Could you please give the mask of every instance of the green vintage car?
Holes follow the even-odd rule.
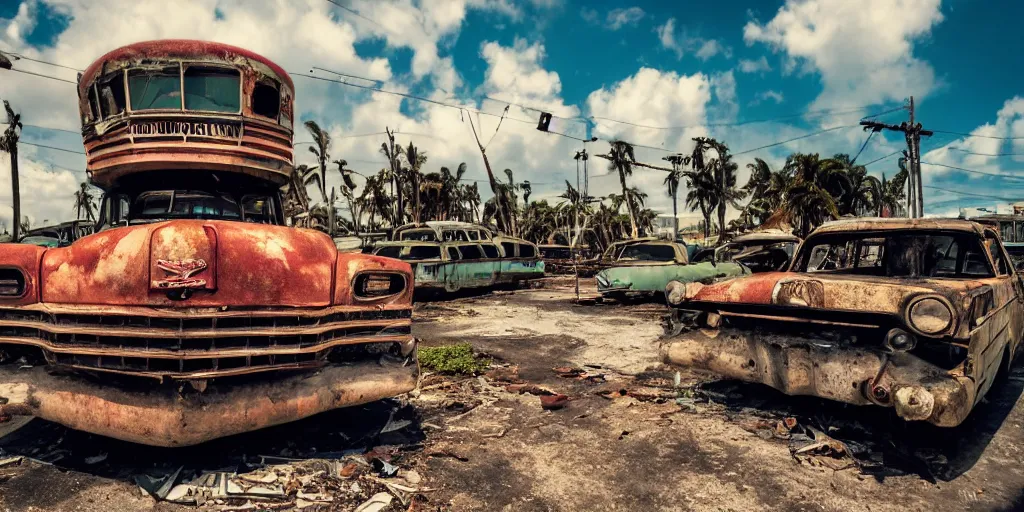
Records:
[[[633,243],[625,243],[619,250],[612,266],[597,274],[598,291],[605,297],[616,298],[635,296],[662,294],[670,281],[710,283],[717,280],[751,274],[750,270],[740,263],[728,262],[719,263],[711,261],[693,264],[689,263],[687,245],[677,242],[653,240],[638,240]]]
[[[420,224],[409,224],[396,230],[395,241],[376,243],[371,251],[375,255],[400,259],[413,266],[415,289],[422,291],[435,290],[453,293],[461,289],[482,288],[506,284],[515,284],[544,277],[545,266],[536,245],[522,239],[492,234],[486,227],[464,222],[433,221]]]

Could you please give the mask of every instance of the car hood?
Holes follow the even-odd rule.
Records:
[[[840,275],[830,275],[789,272],[769,272],[709,285],[694,285],[688,288],[686,294],[687,300],[681,307],[709,304],[738,304],[784,306],[829,310],[840,310],[892,314],[900,314],[907,301],[912,297],[924,294],[942,295],[956,307],[964,307],[970,291],[985,288],[983,280],[919,279]]]
[[[41,300],[48,303],[180,307],[228,306],[326,306],[331,304],[337,250],[329,237],[316,231],[277,226],[226,221],[175,220],[106,230],[80,239],[68,247],[46,250],[40,270]],[[185,300],[175,294],[172,283],[189,273],[192,289]]]
[[[663,292],[669,282],[675,280],[687,283],[704,281],[711,282],[716,280],[749,274],[749,270],[741,264],[733,263],[723,263],[713,264],[708,262],[693,264],[668,264],[616,266],[602,270],[596,276],[599,290],[621,290]]]

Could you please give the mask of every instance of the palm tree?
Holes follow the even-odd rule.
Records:
[[[18,168],[18,143],[22,126],[20,119],[20,114],[15,113],[9,102],[4,99],[4,106],[7,117],[7,127],[0,139],[0,150],[9,153],[11,166],[13,223],[12,241],[18,242],[20,236],[21,227],[20,191]]]
[[[867,211],[875,210],[874,205],[878,198],[872,196],[872,192],[878,179],[868,175],[866,167],[854,163],[847,154],[835,154],[831,160],[837,175],[842,175],[845,179],[836,179],[836,185],[843,190],[839,198],[839,215],[859,215]]]
[[[347,168],[348,163],[343,158],[332,162],[338,166],[338,171],[341,175],[343,180],[343,185],[341,188],[341,194],[345,197],[348,204],[351,217],[352,231],[358,234],[360,230],[360,222],[361,215],[358,203],[355,199],[355,190],[357,186],[352,177],[354,175],[362,175],[352,170]],[[330,207],[333,208],[333,203]]]
[[[412,209],[412,216],[413,222],[420,223],[420,203],[419,176],[420,170],[427,160],[427,154],[421,151],[410,141],[407,148],[403,149],[399,146],[399,150],[409,164],[405,170],[411,185],[411,194],[413,202]]]
[[[892,180],[887,182],[884,173],[879,184],[879,199],[876,205],[876,215],[880,217],[885,216],[901,217],[905,215],[905,208],[906,200],[905,187],[908,177],[908,173],[905,168],[901,168],[900,172],[893,176]]]
[[[307,190],[307,186],[311,183],[321,183],[316,169],[303,164],[293,168],[289,178],[289,182],[285,185],[283,194],[284,212],[286,216],[295,220],[296,216],[303,214],[308,214],[310,210],[310,199]]]
[[[76,219],[82,219],[82,211],[85,210],[86,220],[91,222],[95,222],[95,198],[90,189],[90,185],[86,182],[82,182],[79,189],[74,194],[74,207],[76,210]]]
[[[756,157],[755,162],[746,165],[751,171],[751,176],[744,190],[752,198],[745,209],[745,213],[750,219],[752,224],[762,224],[782,207],[785,198],[793,181],[790,173],[791,169],[785,168],[774,172],[764,160]]]
[[[323,202],[327,204],[328,200],[326,189],[326,181],[327,163],[329,160],[329,151],[331,144],[331,140],[329,134],[320,127],[315,121],[310,120],[303,123],[313,138],[314,144],[309,147],[309,151],[316,156],[319,166],[319,180],[318,187],[322,195]]]
[[[633,146],[626,142],[617,140],[612,142],[608,155],[602,156],[609,160],[609,170],[614,170],[618,172],[624,200],[626,205],[630,220],[632,238],[639,238],[639,231],[636,215],[636,209],[633,201],[630,197],[626,181],[627,177],[632,175],[632,168],[636,161]]]
[[[802,239],[806,237],[812,229],[828,219],[835,219],[840,216],[835,195],[829,189],[829,184],[836,181],[837,166],[829,160],[821,160],[818,154],[798,154],[790,155],[785,166],[792,171],[794,181],[787,195],[785,207],[798,223]]]
[[[736,172],[739,165],[732,161],[732,157],[728,152],[728,147],[724,144],[718,143],[714,146],[719,156],[711,162],[710,166],[713,172],[713,178],[714,194],[717,198],[718,224],[720,234],[724,234],[726,230],[725,218],[727,206],[731,205],[735,208],[741,208],[738,202],[745,197],[745,192],[737,187],[737,179]]]
[[[680,154],[676,154],[662,158],[672,164],[672,170],[665,178],[664,183],[667,187],[668,195],[672,197],[673,207],[673,239],[677,239],[679,230],[678,219],[677,196],[680,183],[684,177],[684,166],[689,165],[690,161],[690,157]]]
[[[718,205],[718,196],[716,192],[718,187],[715,182],[715,175],[713,169],[713,162],[709,162],[706,156],[706,151],[717,147],[718,143],[714,138],[696,137],[692,139],[695,144],[690,156],[691,171],[684,173],[689,190],[685,202],[692,212],[699,208],[704,219],[704,238],[710,237],[710,214]]]
[[[402,180],[401,157],[402,149],[400,145],[396,146],[393,132],[386,126],[386,133],[388,137],[388,142],[382,143],[380,151],[388,160],[392,182],[392,193],[395,197],[395,213],[392,217],[392,226],[397,227],[403,224],[405,220],[404,207],[404,195],[402,189],[403,184]]]

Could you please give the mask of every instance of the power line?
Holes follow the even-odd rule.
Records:
[[[85,153],[81,151],[72,150],[63,148],[56,147],[39,144],[25,141],[19,141],[19,144],[24,144],[41,148],[53,150],[66,152],[76,154],[85,155]]]
[[[10,52],[2,52],[15,57],[20,60],[24,60],[57,67],[66,69],[78,72],[82,72],[83,70],[60,64],[27,57],[22,54]]]
[[[77,86],[77,82],[72,81],[48,75],[17,69],[12,68],[10,71],[46,78],[68,83]]]
[[[933,186],[924,185],[923,188],[932,189],[962,196],[981,197],[979,198],[994,199],[1009,202],[1013,202],[1019,199],[1011,199],[1003,197],[991,195],[979,194],[959,191]]]
[[[921,161],[922,164],[930,165],[947,168],[954,170],[971,173],[1006,179],[1019,180],[1024,180],[1024,176],[1019,176],[1004,174],[992,173],[959,167],[950,165],[926,162]]]
[[[332,4],[352,14],[381,28],[387,30],[382,25],[374,20],[367,17],[354,10],[339,3],[333,0],[326,0],[327,2]]]
[[[734,122],[716,123],[707,123],[698,125],[678,126],[652,126],[609,118],[598,116],[590,116],[589,119],[594,119],[623,124],[641,128],[660,130],[680,130],[693,128],[710,127],[718,127],[739,126],[751,124],[770,122],[782,119],[786,119],[800,117],[822,117],[831,114],[843,114],[857,112],[869,109],[872,105],[865,106],[848,109],[835,108],[774,117]],[[864,119],[875,117],[903,109],[902,107],[892,109],[867,116]]]
[[[1024,140],[1024,137],[1001,137],[982,135],[978,135],[967,133],[950,131],[938,130],[931,130],[935,133],[939,133],[957,135],[965,137],[974,138],[981,138],[997,140]]]
[[[833,131],[845,128],[857,127],[859,125],[842,125],[814,132],[790,139],[743,151],[732,154],[736,156],[772,147],[807,138]]]
[[[873,164],[892,157],[902,152],[902,150],[898,150],[889,154],[875,159],[870,162],[863,164],[866,167]]]
[[[1024,156],[1024,153],[985,153],[975,152],[967,150],[960,148],[948,148],[948,149],[972,155],[985,156],[993,157],[1016,156]]]

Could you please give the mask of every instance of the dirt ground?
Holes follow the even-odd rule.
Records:
[[[1021,398],[1024,374],[1020,364],[1005,386],[993,392],[962,427],[946,429],[900,422],[886,409],[847,406],[805,397],[787,397],[764,387],[716,380],[713,376],[672,369],[661,364],[656,353],[666,307],[655,303],[574,305],[571,279],[549,277],[541,288],[418,303],[413,330],[425,347],[467,342],[494,361],[490,372],[476,377],[425,375],[419,392],[404,398],[326,414],[299,422],[184,449],[169,450],[143,447],[77,432],[36,420],[0,440],[0,460],[13,454],[46,460],[61,452],[52,465],[26,459],[16,466],[0,467],[0,510],[80,510],[84,511],[183,510],[187,507],[154,501],[132,482],[136,473],[180,466],[194,471],[224,469],[241,473],[256,467],[255,459],[270,454],[290,464],[343,457],[366,432],[376,433],[400,415],[412,421],[404,430],[372,437],[373,453],[388,453],[392,464],[423,476],[408,505],[397,500],[384,510],[580,511],[589,510],[1024,510],[1024,482]],[[797,455],[791,445],[809,431],[828,433],[853,454]],[[360,494],[346,491],[330,502],[305,509],[352,510],[386,481],[366,475]],[[569,402],[558,410],[543,410],[539,394],[566,394]],[[211,502],[209,510],[245,510]],[[100,462],[85,462],[100,453],[107,457]],[[583,290],[592,293],[594,283],[585,281]]]

